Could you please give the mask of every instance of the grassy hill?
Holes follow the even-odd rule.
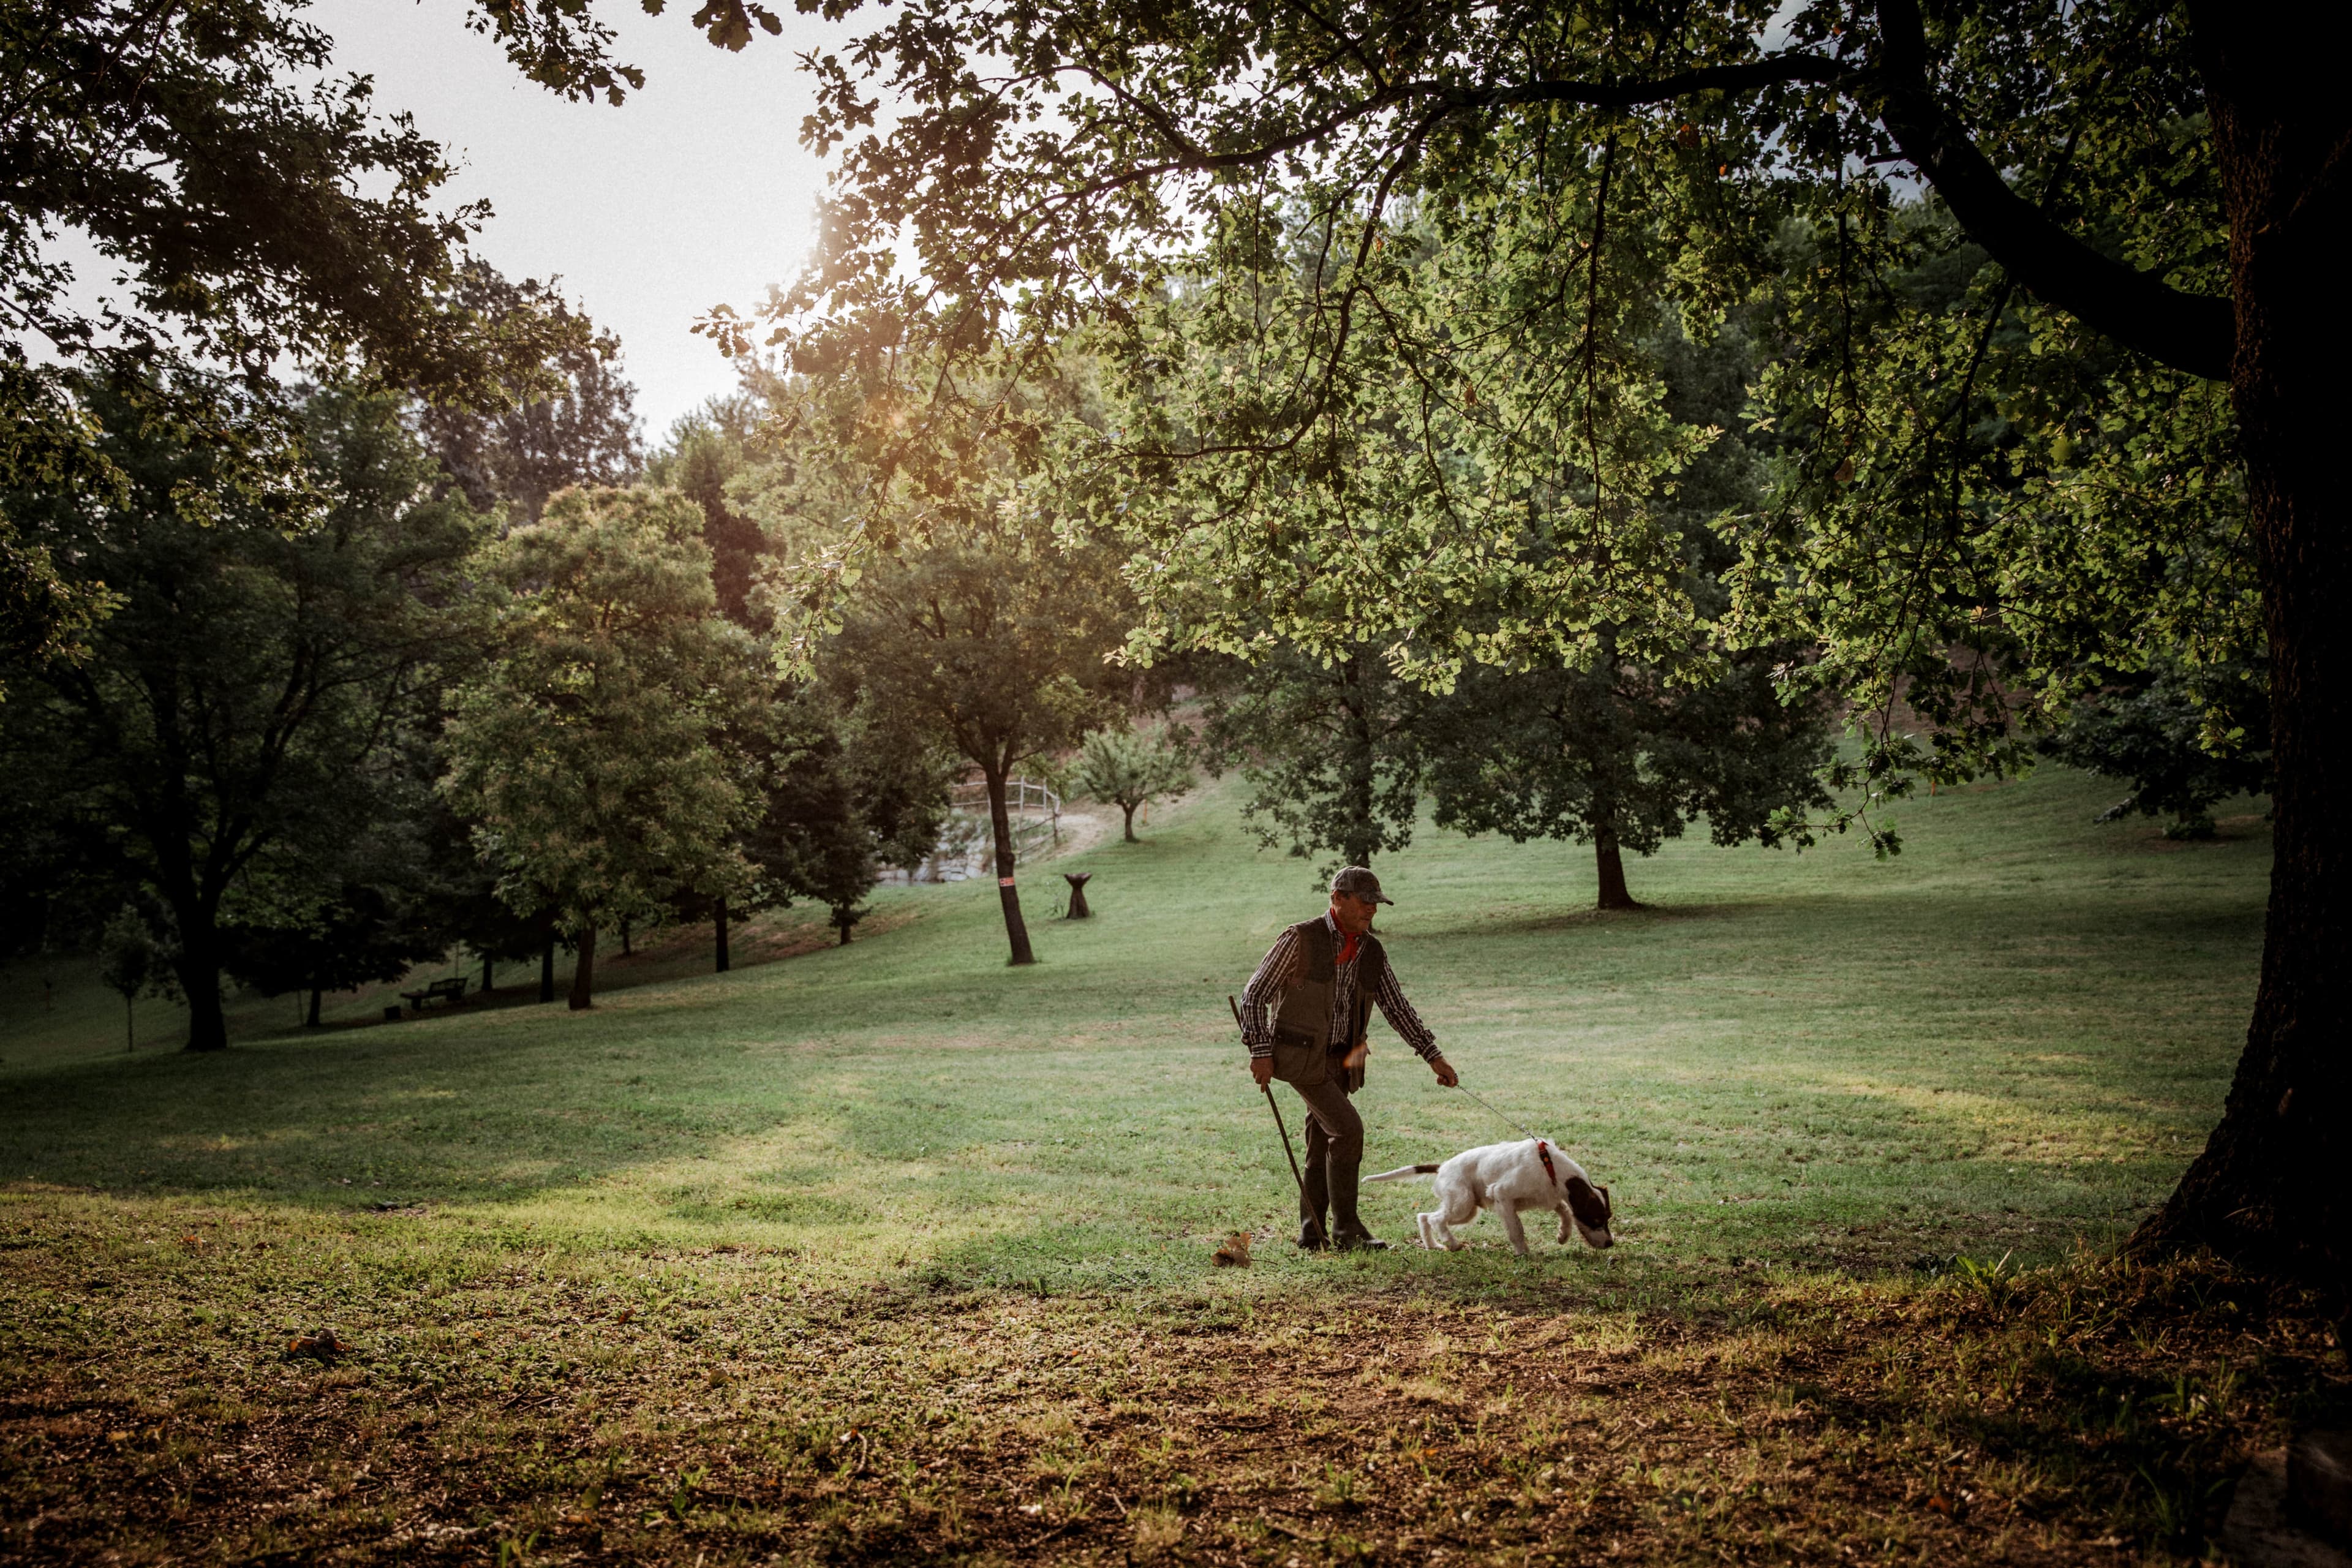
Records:
[[[2132,1428],[2081,1484],[2012,1454],[2007,1492],[1934,1479],[1985,1347],[2028,1342],[2050,1300],[2104,1301],[2121,1381],[2208,1375],[2127,1326],[2185,1290],[2219,1311],[2214,1273],[2119,1272],[2095,1257],[2169,1187],[2217,1114],[2252,995],[2269,846],[2256,807],[2240,802],[2217,844],[2170,845],[2146,822],[2092,826],[2108,786],[2060,771],[1905,805],[1906,853],[1884,863],[1845,841],[1801,856],[1684,842],[1631,869],[1644,912],[1598,917],[1589,851],[1434,834],[1382,864],[1391,959],[1469,1087],[1562,1143],[1616,1192],[1621,1247],[1511,1258],[1487,1220],[1473,1254],[1315,1260],[1289,1252],[1290,1175],[1225,1008],[1280,924],[1320,909],[1305,864],[1254,849],[1225,792],[1162,814],[1147,834],[1024,873],[1043,963],[1008,970],[992,888],[886,889],[859,942],[710,976],[683,932],[594,1010],[480,1004],[382,1024],[379,997],[351,998],[324,1031],[293,1029],[290,1002],[245,1009],[230,1053],[122,1052],[121,1005],[71,968],[11,972],[0,1038],[0,1500],[23,1531],[0,1554],[164,1553],[215,1529],[239,1551],[407,1561],[1035,1555],[1523,1555],[1575,1517],[1635,1557],[1882,1539],[1889,1500],[1946,1486],[1894,1532],[1926,1548],[1972,1506],[2020,1560],[2065,1556],[2097,1533],[2152,1552],[2194,1545],[2233,1443],[2284,1408],[2239,1357],[2228,1426]],[[1373,1169],[1510,1135],[1378,1028],[1365,1108]],[[1706,1452],[1662,1434],[1647,1479],[1574,1468],[1578,1429],[1688,1408],[1725,1424]],[[1907,1386],[1885,1457],[1809,1489],[1857,1417],[1840,1379]],[[281,1358],[289,1333],[330,1323],[356,1348],[331,1367]],[[1092,870],[1090,922],[1043,921],[1062,869]],[[1421,1188],[1392,1185],[1367,1197],[1376,1229],[1403,1238]],[[98,1509],[59,1474],[68,1457],[147,1504]],[[1209,1249],[1241,1228],[1260,1233],[1257,1268],[1210,1272]],[[2079,1416],[2097,1378],[2037,1396],[2053,1434]],[[1957,1361],[1941,1372],[1901,1360],[1930,1318]],[[1517,1337],[1571,1374],[1531,1381],[1507,1345]],[[218,1446],[259,1443],[275,1470],[227,1464]]]

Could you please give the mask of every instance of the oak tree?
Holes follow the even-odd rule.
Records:
[[[625,921],[656,921],[681,890],[717,896],[741,889],[751,876],[736,840],[757,807],[741,763],[719,741],[761,699],[757,650],[747,634],[718,615],[698,510],[668,491],[569,489],[554,499],[538,524],[516,530],[486,551],[481,567],[499,594],[490,658],[457,692],[443,742],[449,766],[442,785],[454,805],[474,821],[477,849],[501,872],[499,891],[519,916],[548,909],[576,949],[570,1007],[592,1006],[599,934]]]

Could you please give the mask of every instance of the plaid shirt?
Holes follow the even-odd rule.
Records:
[[[1254,973],[1241,999],[1244,1040],[1253,1057],[1271,1057],[1274,1038],[1271,1011],[1301,962],[1300,941],[1295,929],[1286,927]],[[1439,1055],[1436,1039],[1404,996],[1391,964],[1386,964],[1373,999],[1393,1030],[1426,1061]],[[1328,912],[1322,919],[1333,932],[1335,963],[1328,1037],[1335,1052],[1348,1049],[1362,945],[1343,963],[1335,956],[1346,939]]]

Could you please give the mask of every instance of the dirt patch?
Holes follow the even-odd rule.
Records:
[[[2285,1404],[2344,1403],[2343,1357],[2317,1312],[2209,1266],[2126,1269],[2096,1262],[2021,1278],[1980,1266],[1912,1285],[1782,1273],[1695,1293],[1691,1310],[1601,1285],[1571,1300],[1538,1281],[1492,1305],[1433,1300],[1406,1279],[1334,1265],[1328,1289],[1299,1297],[1051,1297],[965,1289],[935,1276],[798,1295],[778,1259],[709,1256],[649,1294],[642,1258],[595,1279],[534,1275],[527,1263],[350,1328],[335,1364],[286,1358],[275,1324],[187,1321],[127,1280],[113,1305],[73,1315],[35,1307],[38,1264],[6,1292],[21,1332],[0,1382],[0,1555],[22,1562],[134,1561],[194,1552],[281,1563],[1127,1561],[1294,1564],[1347,1562],[1824,1562],[1854,1555],[2014,1563],[2154,1561],[2202,1542],[2244,1452],[2272,1439]],[[140,1334],[127,1329],[141,1301],[158,1314]]]

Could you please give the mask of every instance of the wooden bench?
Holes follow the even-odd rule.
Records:
[[[444,1000],[453,1005],[462,1000],[467,988],[468,976],[455,976],[433,981],[421,991],[406,991],[400,994],[411,1004],[412,1011],[420,1012],[426,1002],[437,999]]]

